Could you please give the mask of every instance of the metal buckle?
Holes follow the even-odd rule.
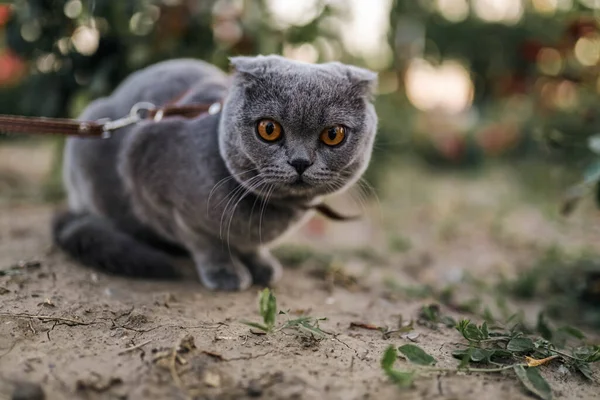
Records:
[[[220,102],[216,102],[212,104],[211,105],[208,110],[208,113],[211,115],[218,114],[216,113],[220,112],[222,107]]]
[[[103,124],[103,131],[102,138],[107,139],[111,137],[111,132],[137,123],[142,120],[142,113],[154,110],[155,109],[155,105],[149,102],[139,102],[134,105],[131,109],[128,116],[113,121],[109,120]],[[99,121],[104,121],[104,119]]]

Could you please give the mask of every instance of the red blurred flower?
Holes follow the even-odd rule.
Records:
[[[0,26],[3,26],[10,19],[11,13],[11,7],[8,5],[0,5]]]
[[[4,50],[0,55],[0,85],[6,85],[17,82],[25,71],[25,64],[22,59],[15,54],[9,50]]]

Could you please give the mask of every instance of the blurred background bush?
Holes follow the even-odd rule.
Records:
[[[76,116],[91,99],[108,94],[131,72],[161,60],[178,57],[202,58],[227,70],[228,55],[279,53],[291,58],[311,62],[338,60],[371,68],[381,73],[377,105],[381,123],[378,144],[369,178],[376,183],[379,170],[395,158],[416,156],[433,166],[475,167],[490,159],[510,160],[551,156],[551,160],[577,169],[592,162],[594,137],[599,127],[598,106],[600,46],[600,0],[367,0],[128,0],[19,0],[0,6],[0,109],[1,113],[60,117]],[[592,169],[588,179],[595,182],[599,169]]]

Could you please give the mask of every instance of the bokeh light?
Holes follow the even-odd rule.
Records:
[[[405,81],[407,96],[414,106],[424,111],[432,111],[437,110],[449,113],[458,113],[468,108],[471,104],[473,97],[473,85],[467,69],[459,63],[449,60],[436,67],[424,59],[415,59],[410,65],[406,73]]]

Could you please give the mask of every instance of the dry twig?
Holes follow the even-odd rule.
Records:
[[[73,325],[90,325],[98,323],[96,322],[85,322],[77,320],[71,318],[57,317],[52,316],[36,315],[24,313],[20,313],[14,314],[12,313],[0,312],[0,316],[16,318],[20,318],[37,319],[41,321],[47,322],[51,321],[60,322]]]
[[[152,342],[153,339],[149,339],[139,344],[125,349],[117,353],[117,355],[121,355],[132,351],[138,349],[139,349],[149,343]]]

